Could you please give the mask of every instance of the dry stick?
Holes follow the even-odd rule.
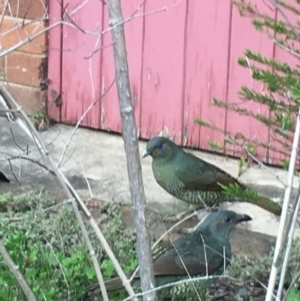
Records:
[[[291,54],[299,59],[300,58],[300,54],[285,46],[275,39],[273,39],[273,43],[274,43],[281,48],[287,52]]]
[[[275,9],[278,10],[278,11],[283,17],[292,30],[298,41],[300,40],[300,37],[295,27],[291,22],[290,20],[277,2],[276,0],[269,0],[272,4]]]
[[[93,262],[97,277],[101,290],[104,301],[109,301],[102,274],[93,248],[89,238],[83,221],[79,211],[76,203],[73,198],[72,202],[72,206],[76,217],[78,221],[91,256]],[[29,128],[31,128],[32,133],[34,136],[30,138],[35,140],[41,152],[43,158],[48,161],[52,168],[56,176],[61,184],[67,195],[70,199],[73,197],[71,193],[66,184],[64,176],[60,170],[56,166],[48,152],[45,147],[36,130],[32,125],[29,119],[21,110],[21,114],[26,121]],[[91,216],[86,207],[84,211],[87,216]],[[69,185],[70,187],[70,182]],[[83,202],[81,205],[82,206]]]
[[[20,272],[18,268],[14,263],[6,249],[1,239],[0,242],[0,253],[2,256],[4,260],[4,261],[7,265],[12,273],[15,277],[23,291],[26,296],[28,301],[37,301],[30,288]]]
[[[130,295],[134,294],[134,292],[130,284],[119,263],[111,250],[109,245],[99,228],[96,222],[89,212],[86,206],[81,199],[77,192],[72,186],[68,180],[63,173],[59,170],[60,173],[63,179],[76,199],[79,203],[82,209],[86,212],[88,212],[87,216],[90,224],[93,229],[98,237],[101,243],[107,254],[111,260],[118,274],[118,275],[122,281],[125,288],[129,294]],[[133,299],[135,300],[137,301],[137,299]]]
[[[286,248],[285,255],[283,263],[281,272],[279,285],[277,293],[277,299],[280,300],[281,298],[283,288],[285,280],[285,277],[287,269],[289,258],[290,253],[293,241],[294,234],[295,228],[297,221],[298,214],[300,205],[300,196],[299,194],[296,207],[294,211],[293,217],[288,234],[288,239]]]
[[[142,263],[140,269],[140,275],[142,291],[144,292],[155,287],[152,256],[150,238],[149,232],[146,226],[145,210],[146,206],[146,201],[142,176],[137,134],[136,124],[130,87],[125,39],[122,10],[120,0],[108,0],[109,24],[112,28],[116,24],[121,21],[122,25],[115,27],[112,31],[112,37],[113,41],[115,69],[119,103],[121,116],[125,151],[126,155],[128,175],[132,202],[132,207],[134,215],[135,228],[137,236],[139,262]],[[142,297],[144,301],[156,300],[156,292],[151,292]]]
[[[79,197],[75,190],[67,179],[61,171],[57,168],[39,136],[39,135],[32,123],[23,110],[20,110],[20,113],[26,122],[28,127],[32,130],[33,137],[29,136],[37,142],[40,149],[42,155],[45,160],[49,162],[54,172],[61,184],[66,193],[69,196],[70,200],[73,196],[70,191],[70,189],[76,198],[85,214],[89,219],[91,224],[103,247],[114,265],[119,276],[122,280],[124,284],[125,288],[130,295],[134,294],[134,292],[124,273],[101,231],[85,205]],[[75,214],[78,220],[91,255],[97,276],[104,300],[108,301],[108,298],[103,279],[99,265],[95,256],[95,253],[89,239],[76,203],[73,201],[72,203]],[[6,89],[1,84],[0,89],[11,102],[17,107],[19,106],[16,101]],[[26,133],[29,131],[25,131]]]
[[[134,292],[127,280],[127,278],[110,248],[105,238],[85,205],[76,192],[77,201],[78,201],[86,216],[89,218],[91,225],[103,246],[103,247],[115,266],[117,272],[125,284],[125,288],[126,288],[129,294],[133,294]],[[30,127],[34,136],[30,138],[35,139],[41,152],[44,159],[49,162],[55,174],[62,185],[65,191],[69,198],[73,197],[70,190],[74,193],[75,191],[68,180],[56,166],[53,161],[40,138],[35,128],[34,128],[26,114],[21,110],[20,112],[23,117],[27,122],[28,127]],[[109,301],[108,297],[100,268],[96,258],[95,253],[89,239],[76,203],[72,200],[72,205],[76,216],[83,232],[83,235],[86,240],[87,245],[91,255],[96,273],[103,297],[104,301]],[[0,87],[5,91],[7,95],[11,100],[16,106],[16,102],[13,98],[4,87]],[[70,188],[68,190],[67,184]]]
[[[69,284],[66,278],[63,265],[62,264],[59,260],[52,246],[48,240],[46,238],[47,244],[47,245],[52,253],[54,257],[58,264],[60,270],[63,276],[65,282],[68,289],[68,301],[70,301],[71,297],[70,293],[70,289]]]
[[[279,227],[274,254],[272,266],[269,281],[267,293],[265,301],[271,301],[275,285],[278,272],[278,264],[280,253],[281,248],[285,242],[284,235],[284,231],[287,218],[288,211],[291,193],[293,185],[294,173],[296,160],[299,141],[300,129],[300,108],[299,108],[293,144],[290,160],[289,168],[288,173],[288,179],[284,197],[280,222]],[[277,298],[276,299],[277,301],[281,301]]]
[[[192,278],[183,260],[181,255],[179,253],[177,249],[171,240],[171,243],[180,260],[180,261],[186,272],[189,279],[193,279]],[[191,283],[196,294],[199,300],[201,301],[201,298],[195,285],[193,281],[192,283]],[[204,242],[203,238],[203,243],[205,254],[205,256],[206,266],[208,270],[208,266],[206,254],[206,250]],[[208,276],[208,273],[205,275]],[[202,238],[202,235],[201,236]]]
[[[210,276],[198,276],[200,277],[189,278],[166,284],[158,287],[156,287],[148,291],[135,294],[124,299],[121,301],[126,301],[130,300],[134,297],[144,296],[146,294],[152,293],[163,289],[166,288],[178,285],[185,283],[189,283],[203,280],[218,279],[229,279],[233,281],[236,281],[236,279],[227,275],[212,275]]]
[[[58,176],[58,178],[63,186],[66,192],[70,199],[74,197],[69,195],[70,192],[66,186],[67,185],[72,192],[80,206],[83,210],[86,216],[87,216],[92,227],[96,233],[101,243],[116,269],[119,276],[122,280],[127,291],[129,295],[132,295],[134,292],[132,288],[128,282],[127,278],[122,269],[118,261],[111,250],[105,238],[99,228],[97,224],[92,217],[89,211],[77,193],[63,173],[58,169],[60,175],[62,179]],[[90,243],[88,247],[93,260],[97,276],[102,277],[103,278],[97,260],[95,256],[95,253]],[[103,284],[103,279],[100,283],[100,287],[103,295],[102,288],[106,292],[104,283]],[[81,218],[77,207],[75,203],[76,208],[75,213],[77,218]],[[52,161],[51,165],[54,171],[52,171],[56,176],[57,174],[55,172],[56,168],[54,163]],[[7,92],[8,97],[12,98],[12,102],[16,103],[15,102],[11,95]],[[94,103],[87,109],[90,110]],[[110,89],[115,79],[109,88]],[[29,118],[27,122],[30,122]],[[73,202],[72,203],[74,206]]]
[[[223,135],[225,139],[229,140],[229,141],[245,150],[248,156],[253,160],[260,166],[265,169],[272,175],[285,187],[286,187],[286,185],[271,169],[262,162],[249,152],[245,146],[239,144],[239,143],[224,135]]]

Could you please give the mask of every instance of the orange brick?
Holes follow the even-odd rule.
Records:
[[[14,17],[15,16],[19,18],[24,18],[31,19],[42,18],[45,12],[45,8],[46,6],[45,4],[46,0],[9,0],[10,10],[7,6],[4,14],[11,16],[11,11]],[[0,6],[0,10],[2,13],[4,6],[3,1],[1,1]]]
[[[36,112],[41,110],[45,108],[45,91],[41,92],[39,88],[35,88],[18,85],[12,84],[6,85],[8,84],[3,84],[22,107],[27,114],[32,114],[32,112]]]
[[[22,22],[24,21],[21,19],[14,19],[7,17],[5,17],[0,27],[0,48],[8,49],[16,45],[22,41],[26,41],[29,36],[31,38],[35,34],[41,32],[45,27],[43,23],[37,22],[33,22],[23,27]],[[25,43],[25,44],[16,50],[21,51],[33,53],[40,54],[45,52],[45,47],[46,39],[45,32],[35,39]],[[3,52],[3,49],[0,49],[0,53]]]
[[[16,83],[26,85],[38,87],[40,86],[40,67],[44,60],[44,57],[20,52],[16,52],[10,53],[7,57],[7,78],[8,82]]]

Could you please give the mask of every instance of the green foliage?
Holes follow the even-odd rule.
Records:
[[[205,126],[209,126],[209,123],[208,123],[203,120],[199,118],[196,118],[195,121],[197,123],[200,125]]]
[[[217,184],[222,187],[223,191],[224,194],[229,196],[231,197],[235,197],[241,199],[247,199],[252,201],[250,202],[253,202],[257,200],[260,200],[261,198],[258,194],[258,193],[253,190],[249,188],[247,190],[243,190],[238,184],[234,183],[235,184],[232,183],[228,185],[224,185],[220,183]]]
[[[286,300],[289,301],[299,301],[300,299],[300,293],[294,286],[290,291],[288,295]]]
[[[26,194],[14,197],[11,193],[0,196],[0,236],[13,260],[19,269],[38,300],[69,300],[77,300],[86,293],[86,286],[97,281],[90,255],[85,245],[78,222],[75,217],[71,206],[67,205],[57,207],[54,211],[45,211],[41,210],[55,202],[42,191],[38,194]],[[135,249],[135,239],[130,231],[125,230],[121,220],[122,216],[118,204],[108,203],[103,206],[99,223],[104,234],[127,274],[137,265]],[[17,282],[1,258],[0,285],[0,301],[13,300],[26,300]],[[104,277],[108,279],[116,275],[112,263],[103,253],[98,239],[89,225],[86,225],[88,232]],[[119,300],[125,296],[125,291],[110,294],[111,300]]]
[[[238,184],[234,183],[234,184],[232,183],[228,185],[224,185],[220,183],[217,184],[223,189],[223,193],[229,196],[236,197],[240,197],[244,196],[244,192],[240,186]]]
[[[30,244],[29,233],[24,230],[15,230],[5,241],[5,245],[13,260],[18,266],[21,273],[24,275],[27,282],[38,300],[45,300],[65,299],[68,295],[82,296],[85,292],[85,285],[87,285],[89,279],[95,278],[95,273],[91,265],[87,250],[83,246],[69,256],[64,250],[59,251],[55,251],[47,244],[43,245],[37,242],[34,244]],[[14,277],[10,272],[8,268],[4,265],[0,274],[0,287],[3,296],[21,296],[21,290]],[[2,300],[11,300],[8,297]]]
[[[240,257],[233,257],[230,266],[227,271],[229,276],[236,278],[240,278],[246,281],[254,280],[259,281],[266,284],[268,281],[273,259],[274,254],[274,250],[273,248],[267,256],[254,258]],[[300,263],[299,259],[300,255],[300,239],[298,236],[293,242],[290,255],[290,259],[288,264],[286,277],[285,284],[287,287],[292,284],[293,279],[298,275],[300,268]],[[295,282],[298,286],[299,280]],[[277,284],[278,286],[279,279],[277,279]],[[281,268],[281,266],[278,267]]]
[[[256,81],[261,82],[264,88],[263,91],[257,91],[252,87],[242,86],[238,92],[239,97],[244,101],[235,103],[224,100],[213,99],[212,103],[216,106],[256,120],[265,125],[268,129],[272,142],[266,141],[259,141],[255,138],[251,137],[246,137],[242,135],[237,139],[235,132],[228,132],[224,133],[224,129],[220,128],[202,119],[196,118],[195,122],[202,126],[208,127],[224,134],[224,145],[214,141],[209,141],[208,145],[216,150],[220,149],[225,150],[229,148],[228,144],[234,144],[241,147],[248,153],[255,154],[257,147],[264,148],[266,156],[266,161],[273,158],[268,158],[271,149],[273,155],[276,151],[281,158],[286,156],[290,153],[297,115],[300,103],[300,74],[299,65],[292,66],[288,63],[271,57],[266,57],[261,54],[250,49],[246,49],[243,56],[238,59],[238,64],[244,68],[250,69],[252,78]],[[296,0],[293,4],[283,1],[279,1],[280,16],[284,15],[289,16],[289,22],[284,18],[275,18],[272,10],[268,13],[260,11],[261,5],[257,6],[250,1],[234,0],[234,4],[238,9],[242,16],[252,17],[254,28],[273,40],[289,53],[300,54],[299,39],[300,33],[297,19],[300,13],[300,2]],[[263,105],[267,110],[258,113],[253,111],[245,106],[249,101]]]
[[[242,173],[243,167],[245,163],[245,159],[246,158],[242,157],[238,160],[239,168],[238,176],[239,174],[239,177]]]
[[[32,112],[31,117],[33,120],[37,120],[41,118],[44,118],[47,114],[45,110],[42,110],[38,111]]]
[[[282,160],[282,165],[283,169],[288,170],[289,168],[290,161],[288,160]]]

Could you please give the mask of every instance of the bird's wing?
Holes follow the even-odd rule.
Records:
[[[220,260],[216,261],[212,260],[206,264],[205,261],[205,257],[203,249],[203,245],[199,244],[195,246],[191,245],[187,248],[184,246],[178,246],[177,250],[174,249],[174,247],[168,247],[163,250],[162,254],[155,258],[153,262],[154,272],[156,276],[163,276],[172,275],[176,276],[193,275],[206,275],[207,270],[209,275],[213,273],[220,267]],[[189,244],[189,241],[183,241],[184,244]],[[181,248],[186,250],[182,253],[180,252]],[[200,262],[198,258],[203,258],[203,262]]]
[[[221,187],[218,183],[225,185],[233,184],[237,183],[244,189],[246,188],[241,184],[233,177],[224,171],[215,166],[200,159],[192,155],[185,153],[176,164],[175,172],[177,179],[182,182],[186,189],[193,190],[222,191]]]

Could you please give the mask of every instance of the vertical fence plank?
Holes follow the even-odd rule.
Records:
[[[184,109],[184,139],[187,145],[209,150],[208,141],[215,141],[223,147],[223,135],[216,131],[196,124],[193,120],[197,117],[201,118],[223,129],[225,128],[225,109],[219,108],[212,105],[212,97],[223,100],[226,99],[228,55],[231,5],[230,1],[209,0],[205,5],[200,1],[189,1],[187,20],[186,59],[185,68],[185,90],[183,95]]]
[[[174,0],[154,0],[146,2],[146,13],[160,10],[165,6],[167,11],[151,15],[145,17],[143,64],[142,84],[141,135],[144,138],[149,138],[155,136],[165,127],[170,136],[175,136],[175,143],[181,143],[182,127],[182,111],[183,107],[182,102],[183,71],[184,49],[184,27],[186,15],[186,6],[187,1],[177,1],[176,5]]]
[[[280,152],[270,149],[270,156],[272,160],[271,163],[278,164],[282,164],[284,160],[289,161],[290,157],[291,149],[285,149],[281,144],[288,141],[282,137],[278,134],[274,135],[271,131],[270,138],[270,145],[277,150],[279,148]],[[274,58],[281,63],[285,62],[293,68],[299,65],[299,58],[297,58],[287,51],[283,49],[278,46],[275,46],[275,54]],[[280,5],[281,10],[285,15],[285,17],[279,12],[277,12],[277,20],[279,20],[286,24],[287,24],[287,20],[284,18],[286,17],[291,24],[292,24],[299,30],[297,26],[299,17],[297,14],[290,11],[281,6]],[[298,50],[300,47],[300,43],[293,40],[288,42],[292,50],[293,48]],[[288,5],[291,5],[291,7],[297,7],[296,1],[292,0],[287,0],[284,2]],[[288,104],[288,96],[285,97],[277,95],[276,98]],[[276,38],[280,40],[286,37],[277,33]],[[295,122],[298,112],[298,111],[297,111],[291,117]],[[291,136],[290,147],[292,144],[292,138]],[[279,74],[280,76],[284,76],[284,74]],[[299,168],[299,159],[297,164]]]
[[[199,117],[229,132],[239,132],[248,137],[277,146],[264,125],[251,117],[240,116],[234,112],[213,106],[211,102],[213,97],[232,103],[238,103],[242,107],[257,113],[269,115],[266,106],[240,100],[237,93],[243,84],[259,92],[266,91],[262,84],[251,79],[251,68],[240,67],[237,62],[238,57],[243,56],[246,48],[256,51],[267,57],[272,58],[275,49],[270,38],[254,29],[251,18],[241,17],[236,7],[229,1],[206,0],[204,5],[198,1],[151,0],[144,4],[137,13],[139,17],[128,21],[125,25],[130,77],[137,123],[142,138],[151,138],[164,129],[171,136],[175,136],[175,142],[204,149],[210,149],[209,142],[213,141],[223,145],[223,134],[200,126],[194,123],[194,117]],[[101,49],[93,54],[91,64],[86,57],[93,53],[98,36],[90,33],[84,33],[80,29],[100,32],[109,27],[107,13],[102,1],[92,0],[85,2],[74,0],[67,7],[67,13],[71,13],[76,7],[83,6],[70,16],[75,25],[63,26],[62,45],[60,27],[51,30],[49,34],[49,68],[48,111],[51,117],[58,121],[75,124],[93,100],[90,67],[92,72],[96,100],[105,91],[114,79],[113,56],[110,31],[104,35],[96,47]],[[118,106],[117,93],[115,84],[102,102],[95,105],[83,122],[85,126],[117,132],[122,132]],[[272,163],[279,164],[286,156],[258,147],[257,152],[261,160],[266,160],[269,154]],[[49,9],[51,24],[61,19],[62,5],[51,1]],[[125,19],[133,14],[142,2],[138,0],[122,2]],[[294,66],[298,60],[294,59],[283,50],[276,48],[275,57],[281,61],[286,61]],[[271,10],[262,1],[256,0],[259,11],[275,17],[275,10]],[[227,144],[226,154],[238,156],[242,154],[240,148]],[[56,97],[62,95],[62,105],[55,104]]]
[[[245,49],[249,49],[253,51],[261,53],[261,55],[272,58],[273,54],[273,45],[272,40],[268,38],[263,34],[255,30],[252,24],[252,19],[240,15],[238,9],[234,6],[232,16],[230,60],[229,79],[228,103],[238,103],[240,107],[251,111],[255,114],[263,114],[268,116],[269,112],[267,107],[256,103],[252,101],[247,102],[240,99],[237,94],[242,85],[252,88],[258,92],[264,91],[263,83],[252,80],[251,73],[251,68],[245,68],[238,65],[237,61],[239,57],[244,57],[244,53]],[[269,136],[268,129],[265,125],[253,118],[240,115],[235,112],[228,110],[226,124],[226,130],[233,133],[238,132],[246,137],[263,142],[268,143]],[[256,5],[261,13],[265,12],[275,16],[275,12],[269,10],[263,1],[256,0],[251,2],[252,5]],[[226,153],[237,156],[240,156],[242,152],[240,147],[228,145]],[[265,161],[268,153],[265,148],[257,148],[257,154],[259,159]]]
[[[61,78],[62,74],[61,53],[62,44],[61,43],[61,33],[62,27],[59,25],[49,31],[48,48],[48,62],[49,60],[48,69],[48,94],[47,111],[50,116],[56,121],[61,121],[60,114],[60,106],[58,105],[61,94]],[[50,26],[60,21],[62,12],[60,3],[57,1],[49,1],[49,24]]]
[[[103,5],[102,1],[95,0],[91,0],[83,4],[81,0],[74,0],[69,3],[67,12],[71,13],[74,9],[78,9],[76,13],[69,16],[75,25],[70,24],[69,26],[64,25],[63,30],[63,35],[62,64],[63,68],[62,85],[62,100],[61,113],[63,122],[73,124],[77,122],[84,112],[94,100],[99,98],[101,94],[100,85],[101,71],[101,50],[94,52],[97,48],[101,47],[102,40],[97,44],[97,40],[98,36],[96,32],[102,33],[102,15]],[[98,102],[88,114],[83,121],[82,125],[96,128],[100,128],[100,102]],[[93,96],[93,85],[95,95]]]
[[[122,1],[122,8],[124,19],[131,18],[125,24],[125,33],[129,71],[133,103],[137,125],[138,129],[140,126],[139,122],[140,120],[140,107],[141,95],[140,91],[142,55],[143,22],[143,17],[136,18],[134,17],[130,18],[134,12],[136,12],[141,2],[140,0],[133,0],[131,1]],[[103,100],[101,118],[101,128],[107,130],[117,132],[121,132],[121,124],[116,86],[114,86],[107,94]],[[115,76],[113,54],[113,50],[111,46],[112,41],[110,32],[103,37],[104,48],[103,51],[102,74],[102,87],[107,87],[114,80]],[[108,19],[108,15],[106,11],[104,13],[104,28],[109,28]],[[143,13],[143,7],[136,13],[140,15]]]

